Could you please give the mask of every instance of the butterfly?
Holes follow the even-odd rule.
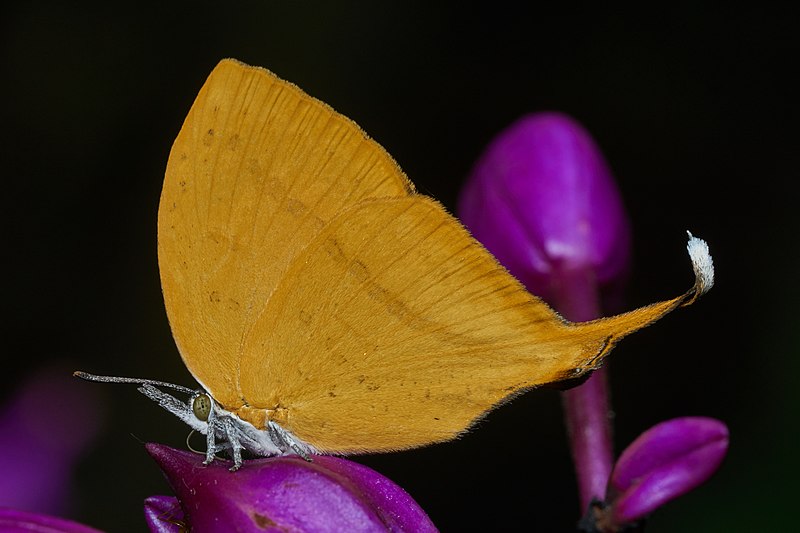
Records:
[[[706,243],[690,235],[689,248],[696,279],[692,289],[679,297],[615,316],[583,323],[568,323],[520,284],[436,201],[418,192],[390,155],[349,119],[266,70],[223,59],[202,86],[169,155],[158,215],[158,255],[165,305],[178,350],[202,390],[146,379],[109,377],[77,372],[83,379],[138,384],[140,391],[206,437],[206,464],[220,451],[230,452],[236,469],[241,466],[243,449],[260,456],[295,454],[382,452],[412,448],[454,439],[500,403],[529,389],[584,376],[600,366],[608,352],[622,337],[651,323],[677,307],[690,304],[713,285],[713,267]],[[188,395],[185,401],[161,390],[170,389]]]

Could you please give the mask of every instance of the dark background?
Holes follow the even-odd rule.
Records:
[[[156,215],[163,172],[170,146],[198,89],[219,58],[232,57],[269,68],[355,120],[393,155],[420,189],[453,209],[458,188],[487,140],[523,113],[554,108],[574,115],[595,135],[618,179],[634,228],[634,271],[627,300],[629,307],[676,295],[691,285],[691,274],[684,250],[686,228],[709,241],[717,267],[718,285],[703,301],[626,340],[614,353],[610,363],[618,450],[649,426],[677,415],[709,415],[728,422],[732,439],[727,463],[707,485],[656,512],[647,531],[777,531],[796,523],[798,367],[798,339],[793,337],[797,283],[797,88],[789,83],[797,68],[797,16],[762,6],[727,12],[706,8],[614,12],[613,8],[592,7],[560,12],[490,3],[480,7],[343,2],[238,2],[90,3],[78,6],[51,1],[5,7],[0,36],[2,169],[3,317],[3,387],[6,392],[36,367],[50,361],[68,361],[71,367],[120,375],[143,376],[195,386],[174,348],[162,303],[156,260]],[[444,531],[479,530],[569,531],[578,516],[576,493],[556,391],[535,391],[492,413],[475,431],[456,442],[386,456],[358,457],[407,489]],[[104,395],[110,419],[98,443],[77,469],[73,517],[109,531],[143,531],[142,498],[171,492],[140,442],[155,441],[182,447],[188,429],[129,387],[108,385]]]

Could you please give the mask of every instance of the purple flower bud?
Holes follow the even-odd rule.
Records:
[[[603,156],[590,136],[576,121],[562,114],[549,112],[528,115],[520,119],[498,135],[478,160],[460,196],[458,213],[471,232],[532,292],[550,301],[553,282],[553,270],[591,270],[597,283],[602,284],[624,277],[629,258],[629,230],[621,198]]]
[[[682,417],[660,423],[644,432],[622,453],[613,470],[609,485],[607,500],[611,505],[605,511],[610,522],[618,526],[636,521],[665,503],[690,491],[704,482],[718,469],[727,451],[729,434],[725,424],[715,419],[702,417]]]
[[[72,521],[41,514],[11,509],[4,509],[0,508],[0,531],[7,533],[29,533],[33,532],[54,533],[103,533],[98,530]]]
[[[175,492],[185,515],[185,524],[196,530],[218,530],[220,524],[225,524],[228,529],[242,531],[276,530],[377,532],[394,531],[436,531],[435,527],[424,512],[403,489],[371,469],[344,459],[330,456],[314,456],[312,463],[297,457],[257,459],[247,461],[239,471],[230,473],[228,461],[216,460],[210,465],[204,466],[200,455],[155,444],[147,444],[148,451],[159,464]],[[170,506],[167,500],[149,501],[153,509]],[[151,531],[174,531],[154,528],[151,521]]]

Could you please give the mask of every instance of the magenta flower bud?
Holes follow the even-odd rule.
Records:
[[[459,216],[472,233],[516,277],[534,293],[552,302],[553,272],[561,270],[590,270],[599,285],[623,278],[629,263],[629,229],[621,198],[604,158],[595,143],[582,126],[568,116],[559,113],[547,112],[525,116],[497,135],[476,163],[459,199]]]
[[[223,523],[228,530],[244,531],[385,532],[416,532],[437,531],[425,513],[404,490],[386,478],[364,466],[341,458],[315,455],[310,463],[296,456],[248,460],[239,471],[229,472],[230,462],[218,460],[207,466],[202,464],[203,459],[200,455],[155,444],[147,444],[147,450],[159,464],[176,494],[183,511],[183,524],[197,531],[216,531]],[[153,509],[161,508],[173,512],[168,500],[148,500]],[[150,523],[152,531],[175,531],[171,529],[157,529]],[[176,521],[173,513],[166,519]]]
[[[52,533],[102,533],[101,531],[75,522],[51,516],[18,510],[0,508],[0,531],[7,533],[29,533],[33,532]]]
[[[660,423],[644,432],[622,453],[613,470],[609,485],[607,500],[610,505],[604,512],[607,520],[614,526],[635,522],[665,503],[690,491],[705,482],[718,468],[727,452],[729,436],[728,429],[724,423],[715,419],[702,417],[682,417]]]

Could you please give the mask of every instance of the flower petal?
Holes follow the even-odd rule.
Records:
[[[707,480],[719,467],[727,451],[729,434],[725,424],[715,419],[702,417],[683,417],[661,423],[643,433],[622,453],[612,473],[608,496],[613,509],[613,522],[621,524],[635,521],[667,502],[690,491]]]

